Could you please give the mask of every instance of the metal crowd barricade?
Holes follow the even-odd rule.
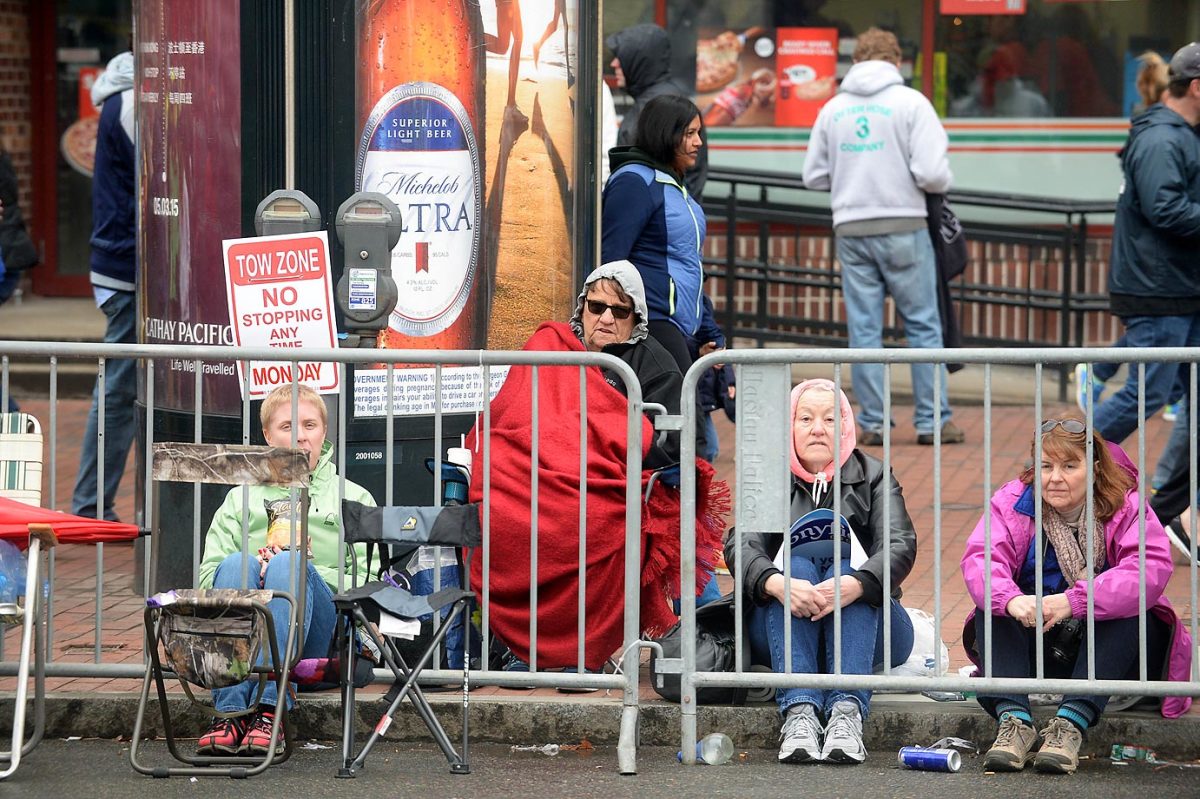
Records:
[[[388,385],[385,452],[386,496],[375,498],[382,504],[392,504],[393,468],[394,378],[398,365],[431,367],[435,370],[433,427],[434,505],[441,499],[443,406],[441,392],[443,368],[452,366],[480,368],[483,386],[490,386],[492,369],[515,366],[543,367],[577,367],[585,411],[580,431],[581,450],[580,481],[586,484],[587,446],[585,369],[599,366],[623,379],[628,397],[624,576],[625,590],[622,650],[615,654],[621,672],[612,674],[585,674],[582,665],[586,614],[597,610],[584,608],[578,619],[579,656],[576,671],[539,671],[534,655],[530,672],[514,673],[488,667],[488,578],[496,564],[488,563],[491,506],[489,475],[484,474],[482,625],[483,669],[469,675],[475,685],[551,687],[622,690],[618,767],[623,774],[636,772],[640,648],[654,646],[640,636],[641,514],[641,452],[643,412],[666,412],[662,407],[642,404],[641,388],[631,367],[611,355],[583,352],[472,351],[342,349],[290,351],[265,348],[6,342],[0,345],[0,401],[7,399],[10,359],[47,359],[50,365],[48,429],[50,489],[46,504],[53,508],[60,500],[54,489],[58,465],[59,359],[96,359],[102,398],[105,359],[136,358],[144,362],[143,400],[146,408],[143,448],[146,464],[154,444],[155,370],[170,360],[190,363],[194,378],[194,443],[203,443],[204,364],[237,360],[296,364],[301,361],[336,363],[345,388],[347,364],[383,363]],[[49,659],[44,672],[49,677],[142,678],[145,656],[137,663],[105,662],[103,648],[106,569],[102,547],[97,547],[92,661],[85,664]],[[338,398],[336,461],[339,473],[339,506],[345,490],[347,399],[344,387]],[[200,519],[198,495],[194,501],[192,579],[197,581],[206,521]],[[420,682],[442,684],[462,681],[462,670],[425,669]],[[138,513],[152,520],[155,488],[149,473],[141,475],[144,501]],[[55,580],[53,559],[50,565],[51,594],[48,608],[47,647],[53,656]],[[485,403],[477,415],[479,428],[484,431],[484,461],[488,460],[491,408]],[[252,442],[249,399],[242,401],[242,445]],[[141,585],[150,586],[153,538],[147,539]],[[16,675],[18,664],[0,654],[0,676]],[[584,606],[585,551],[580,542],[580,607]],[[536,509],[538,489],[536,472],[531,475],[530,500]],[[536,579],[531,598],[530,618],[537,619]],[[581,501],[580,526],[586,528],[586,493]],[[141,599],[131,598],[129,613],[140,613]],[[537,653],[536,621],[531,626],[531,649]],[[531,402],[535,432],[539,423],[537,402]],[[243,551],[248,539],[247,519],[243,518]],[[434,568],[434,591],[440,586],[440,571]],[[389,672],[379,669],[375,678],[387,681]],[[99,413],[99,434],[104,435],[103,412]],[[537,574],[536,550],[529,568]],[[103,507],[102,484],[97,505]]]
[[[1187,623],[1194,643],[1198,639],[1197,505],[1197,352],[1184,348],[848,350],[810,349],[729,350],[704,356],[685,375],[682,392],[682,461],[695,458],[696,388],[703,371],[723,362],[735,366],[738,387],[737,488],[734,542],[740,552],[743,530],[778,531],[784,539],[784,577],[790,577],[790,473],[788,461],[792,437],[788,397],[792,382],[792,364],[829,365],[829,377],[841,389],[845,364],[885,363],[884,418],[891,418],[891,365],[948,362],[979,365],[983,372],[984,428],[981,477],[986,541],[985,589],[990,607],[992,530],[988,510],[992,493],[1011,477],[992,482],[992,368],[1002,364],[1034,367],[1034,425],[1029,432],[1040,453],[1039,427],[1043,421],[1043,365],[1113,362],[1139,370],[1138,413],[1145,418],[1145,363],[1186,363],[1191,391],[1189,413],[1191,478],[1190,619]],[[986,614],[981,675],[968,677],[946,674],[937,657],[934,677],[894,674],[886,656],[883,675],[841,674],[841,607],[835,597],[835,673],[829,674],[774,673],[750,670],[749,655],[744,649],[743,620],[744,588],[740,565],[734,568],[736,660],[733,672],[701,672],[696,665],[695,547],[696,483],[694,472],[682,470],[681,530],[682,658],[660,662],[659,671],[681,673],[681,750],[684,763],[696,763],[697,719],[696,690],[707,687],[744,688],[752,687],[863,690],[994,692],[1166,696],[1200,696],[1200,659],[1193,653],[1189,682],[1147,680],[1146,581],[1145,560],[1147,499],[1141,501],[1138,520],[1139,596],[1139,679],[1096,680],[1093,577],[1089,575],[1086,632],[1088,663],[1087,680],[1045,678],[1040,606],[1043,570],[1040,481],[1034,479],[1037,553],[1035,568],[1036,597],[1039,604],[1036,642],[1037,670],[1032,678],[1000,678],[992,675],[991,613]],[[934,556],[934,630],[940,646],[942,623],[942,467],[940,398],[946,389],[939,369],[934,384],[933,510],[932,549]],[[1145,437],[1139,435],[1136,457],[1139,496],[1149,497]],[[1089,401],[1086,414],[1088,437],[1087,482],[1090,507],[1093,477],[1091,451],[1094,403]],[[891,430],[884,425],[882,458],[886,474],[892,467]],[[883,613],[883,652],[891,652],[890,613]],[[840,513],[840,470],[834,470],[834,518]],[[784,661],[792,663],[790,625],[784,625]],[[833,459],[840,463],[840,416],[836,414]],[[890,563],[890,525],[885,514],[885,563]],[[891,596],[890,567],[884,567],[883,597]],[[1088,543],[1097,532],[1092,510],[1087,512]],[[840,536],[835,536],[835,577],[840,575]],[[1089,574],[1095,574],[1091,546],[1086,557]]]

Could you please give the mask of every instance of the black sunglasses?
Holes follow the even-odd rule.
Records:
[[[610,305],[598,300],[587,299],[586,304],[590,313],[597,316],[602,316],[606,310],[611,311],[614,318],[618,320],[623,320],[629,318],[633,311],[631,307],[616,305]]]
[[[1085,432],[1086,427],[1083,422],[1073,419],[1061,420],[1053,419],[1049,419],[1044,421],[1040,427],[1040,430],[1043,434],[1051,432],[1057,426],[1061,426],[1066,433],[1077,434]]]

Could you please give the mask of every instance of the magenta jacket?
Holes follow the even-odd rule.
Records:
[[[1016,479],[1002,486],[991,498],[990,507],[992,540],[991,611],[994,616],[1005,616],[1008,601],[1023,593],[1016,582],[1034,534],[1032,490]],[[1104,526],[1106,567],[1094,580],[1095,619],[1101,620],[1134,617],[1138,612],[1138,493],[1131,489],[1115,516]],[[1146,535],[1145,552],[1147,604],[1153,614],[1173,629],[1166,676],[1173,681],[1189,681],[1192,646],[1190,634],[1163,593],[1173,570],[1169,542],[1155,514],[1147,506],[1145,510]],[[985,521],[982,517],[971,535],[960,565],[966,587],[978,609],[985,606],[984,567]],[[1087,583],[1081,580],[1066,591],[1074,618],[1087,617]],[[1187,712],[1193,700],[1189,697],[1164,697],[1161,715],[1173,719]],[[973,645],[975,608],[966,618],[963,641],[969,657],[980,667]],[[1137,472],[1122,449],[1110,444],[1110,451],[1117,463],[1133,473]]]

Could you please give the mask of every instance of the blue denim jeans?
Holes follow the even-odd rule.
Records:
[[[1139,679],[1139,617],[1134,617],[1098,620],[1094,624],[1095,662],[1095,678],[1099,680]],[[1011,617],[992,615],[992,676],[1022,678],[1036,676],[1036,647],[1035,630],[1023,626]],[[1147,641],[1147,673],[1150,679],[1161,679],[1165,661],[1169,654],[1172,631],[1170,626],[1149,612],[1146,617]],[[1045,666],[1043,673],[1046,678],[1071,679],[1088,679],[1087,639],[1085,635],[1071,667],[1053,660],[1048,649],[1044,649]],[[1029,696],[1019,694],[989,694],[980,692],[977,697],[978,704],[994,718],[998,717],[997,702],[1007,700],[1029,709]],[[1062,701],[1082,701],[1091,706],[1097,718],[1102,714],[1109,700],[1109,695],[1066,694]],[[984,613],[975,613],[974,622],[978,652],[986,652],[985,619]]]
[[[842,674],[871,674],[876,666],[883,662],[883,615],[880,609],[858,600],[842,609]],[[834,673],[834,614],[814,623],[807,618],[798,618],[788,613],[792,629],[792,673]],[[774,673],[785,673],[784,629],[785,607],[772,599],[767,605],[752,608],[749,632],[753,663],[770,663]],[[848,698],[858,704],[864,721],[869,713],[871,691],[822,690],[807,688],[784,688],[776,691],[776,701],[782,715],[791,706],[803,702],[813,705],[819,716],[826,717],[835,702]],[[891,599],[889,605],[892,616],[891,629],[891,666],[897,666],[905,662],[911,653],[914,635],[910,617],[898,601]],[[807,580],[814,584],[833,576],[832,565],[822,576],[812,561],[800,556],[792,556],[792,578]],[[853,571],[847,559],[842,564],[842,575],[849,574]]]
[[[1168,440],[1154,466],[1151,487],[1156,490],[1166,483],[1175,472],[1181,469],[1186,470],[1190,457],[1190,404],[1184,401],[1179,409]],[[1180,368],[1181,373],[1186,372],[1188,366],[1184,365]]]
[[[1200,347],[1200,315],[1181,316],[1143,316],[1122,318],[1126,328],[1125,341],[1127,347]],[[1109,442],[1120,443],[1139,427],[1141,421],[1138,417],[1138,365],[1130,363],[1128,380],[1117,393],[1097,406],[1094,411],[1094,426]],[[1145,418],[1148,418],[1174,398],[1181,367],[1176,363],[1146,363],[1145,368]]]
[[[715,424],[712,419],[712,412],[702,412],[698,426],[703,429],[704,446],[703,450],[697,450],[697,455],[710,464],[714,463],[719,453],[719,442]],[[698,444],[701,437],[697,436]]]
[[[842,272],[842,286],[851,349],[881,348],[885,296],[890,294],[903,321],[906,339],[911,348],[940,348],[943,343],[941,321],[936,300],[937,292],[936,264],[928,230],[923,229],[913,232],[836,238],[836,249]],[[932,433],[934,429],[934,369],[941,369],[941,424],[950,421],[951,411],[946,391],[948,373],[943,365],[911,364],[914,405],[913,425],[918,433]],[[883,410],[884,365],[880,364],[854,364],[851,368],[854,393],[861,409],[856,419],[865,431],[880,431],[884,425]]]
[[[72,501],[72,514],[101,519],[97,508],[98,436],[98,412],[102,400],[105,414],[103,460],[103,518],[113,520],[117,519],[113,506],[135,434],[135,403],[137,396],[136,360],[128,359],[108,359],[106,363],[106,376],[103,399],[100,395],[99,379],[95,387],[86,430],[81,445],[80,463]],[[104,343],[135,343],[136,304],[134,292],[117,291],[101,308],[107,318]]]
[[[303,620],[304,642],[301,658],[319,658],[328,655],[337,617],[330,589],[310,562],[306,558],[307,578]],[[290,583],[293,555],[290,551],[276,554],[269,562],[265,577],[259,578],[260,565],[255,557],[250,560],[248,574],[250,587],[289,592],[295,598],[297,589]],[[257,690],[258,675],[239,684],[211,691],[216,710],[230,712],[249,709]],[[214,577],[214,588],[242,588],[242,553],[232,553],[220,563]],[[281,657],[287,641],[289,605],[284,599],[275,599],[268,603],[273,618],[276,638]],[[278,696],[276,684],[269,681],[266,685],[260,704],[266,707],[274,707]],[[259,663],[264,663],[269,656],[265,648]],[[294,703],[289,694],[286,706],[291,709]]]

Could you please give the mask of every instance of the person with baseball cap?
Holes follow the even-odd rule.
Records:
[[[1200,347],[1200,189],[1200,137],[1194,128],[1200,123],[1200,43],[1194,42],[1179,49],[1169,61],[1167,90],[1162,100],[1132,121],[1129,139],[1120,154],[1123,175],[1114,224],[1109,286],[1111,311],[1125,324],[1128,347]],[[1144,416],[1138,418],[1138,369],[1131,369],[1126,383],[1116,394],[1095,408],[1095,428],[1108,440],[1119,444],[1168,401],[1179,376],[1186,378],[1186,367],[1166,362],[1145,364]],[[1189,464],[1185,463],[1171,476],[1186,482]],[[1176,425],[1188,425],[1186,413],[1179,415]]]

